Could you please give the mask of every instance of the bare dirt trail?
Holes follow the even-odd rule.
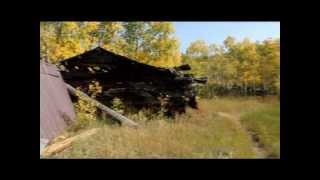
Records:
[[[259,141],[259,140],[255,134],[254,134],[244,127],[242,125],[240,121],[240,116],[234,115],[228,114],[230,113],[221,112],[217,112],[217,115],[221,117],[227,118],[233,121],[236,126],[237,124],[237,126],[245,131],[251,139],[254,145],[253,148],[256,153],[258,158],[266,158],[267,156],[266,152],[263,147],[263,146]]]

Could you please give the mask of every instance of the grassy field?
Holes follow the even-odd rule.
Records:
[[[277,104],[276,105],[268,106],[261,109],[253,112],[247,113],[241,116],[241,122],[246,128],[253,136],[255,141],[257,142],[259,146],[265,150],[266,154],[270,157],[280,157],[280,106],[281,105]]]
[[[146,118],[143,113],[128,116],[132,119],[138,122],[142,127],[135,129],[114,125],[106,124],[102,122],[94,122],[77,131],[73,128],[64,134],[70,136],[81,133],[82,131],[93,128],[98,128],[97,133],[85,139],[79,140],[73,143],[71,147],[48,158],[255,158],[280,157],[280,129],[280,112],[279,101],[274,98],[261,99],[253,98],[221,98],[206,100],[207,99],[200,100],[200,110],[194,110],[188,109],[186,114],[170,120],[158,116],[151,119]]]

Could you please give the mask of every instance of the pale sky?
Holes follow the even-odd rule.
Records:
[[[236,40],[242,40],[247,37],[254,41],[260,41],[264,40],[268,38],[280,38],[280,22],[192,22],[183,21],[179,22],[173,22],[175,26],[176,31],[176,35],[180,41],[180,47],[181,52],[185,52],[186,48],[190,45],[190,43],[196,40],[201,39],[208,43],[222,44],[224,40],[227,36],[232,36],[236,38]]]

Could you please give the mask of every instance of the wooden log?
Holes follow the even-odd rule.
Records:
[[[206,77],[202,77],[198,78],[194,78],[194,81],[198,83],[205,84],[208,82],[208,78]]]
[[[176,67],[174,67],[175,70],[180,71],[187,71],[191,70],[191,69],[190,65],[186,64]]]
[[[78,80],[94,78],[99,79],[114,79],[114,76],[109,74],[110,73],[100,72],[92,73],[84,71],[74,72],[69,72],[61,71],[61,73],[63,77],[63,79],[67,80],[71,79],[72,80]]]
[[[41,155],[45,157],[47,157],[60,152],[71,146],[74,141],[77,140],[89,137],[90,136],[91,136],[97,132],[97,129],[92,129],[90,130],[89,130],[73,137],[68,138],[61,141],[59,141],[55,143],[51,144],[44,148]]]
[[[117,120],[121,122],[121,124],[123,124],[127,125],[131,127],[138,127],[138,124],[122,115],[111,109],[94,99],[89,96],[81,91],[80,91],[76,89],[70,85],[66,83],[67,88],[71,94],[76,95],[74,96],[80,95],[85,97],[90,101],[94,102],[97,107],[98,108],[105,112],[116,119]]]

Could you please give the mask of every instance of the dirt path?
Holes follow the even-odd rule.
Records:
[[[217,112],[217,116],[218,115],[222,117],[227,118],[233,121],[237,126],[242,127],[242,126],[240,122],[239,117],[237,117],[237,116],[222,112]]]
[[[266,158],[267,156],[267,155],[264,149],[263,150],[263,146],[259,141],[259,140],[256,135],[249,131],[244,127],[242,125],[240,121],[240,117],[235,115],[232,115],[228,113],[222,112],[217,112],[217,115],[221,117],[227,118],[233,121],[237,126],[245,131],[251,139],[254,145],[253,148],[256,153],[259,159],[260,158]]]

